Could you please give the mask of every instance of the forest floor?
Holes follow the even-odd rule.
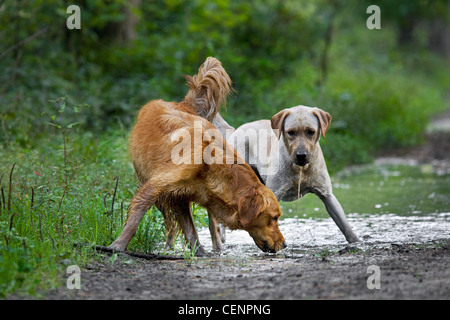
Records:
[[[46,295],[46,299],[163,299],[201,300],[216,299],[224,300],[299,299],[450,299],[450,241],[431,244],[396,244],[364,250],[346,247],[333,254],[307,254],[300,256],[290,256],[286,255],[230,258],[201,258],[192,264],[184,260],[170,261],[150,261],[123,257],[111,265],[106,256],[103,262],[91,263],[81,271],[81,290],[68,290],[65,284],[67,276],[62,277],[62,286]],[[374,288],[376,275],[369,266],[379,266],[379,288]]]

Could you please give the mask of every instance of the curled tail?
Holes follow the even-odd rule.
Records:
[[[221,105],[225,105],[228,94],[232,91],[231,87],[232,83],[230,78],[223,67],[220,61],[213,57],[208,57],[202,65],[200,66],[198,74],[193,76],[185,76],[189,90],[183,101],[194,109],[198,115],[212,122],[218,112]]]

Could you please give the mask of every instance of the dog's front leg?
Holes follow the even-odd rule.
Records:
[[[158,194],[157,190],[151,185],[147,182],[146,184],[142,185],[135,196],[132,200],[129,207],[127,219],[123,230],[121,234],[110,246],[110,248],[116,250],[121,251],[125,251],[129,243],[136,232],[140,222],[147,211],[155,202]]]
[[[344,235],[347,241],[350,243],[361,241],[359,239],[353,231],[350,225],[347,220],[343,209],[336,197],[332,193],[327,195],[319,195],[320,199],[322,200],[325,205],[326,209],[341,231]]]

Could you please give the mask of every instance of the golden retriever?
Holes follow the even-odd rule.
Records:
[[[278,202],[273,192],[261,183],[255,173],[223,138],[219,132],[210,122],[216,115],[220,106],[224,103],[231,89],[231,80],[217,59],[209,57],[199,69],[198,75],[191,77],[187,76],[189,91],[181,102],[168,102],[161,100],[154,100],[145,105],[140,111],[130,137],[130,148],[134,167],[141,184],[128,209],[128,217],[121,235],[109,246],[113,249],[121,251],[126,249],[144,215],[151,206],[156,205],[162,212],[169,227],[174,220],[182,230],[186,240],[199,256],[206,254],[198,239],[191,212],[191,202],[206,208],[213,224],[217,221],[231,229],[242,229],[247,231],[261,250],[274,253],[285,247],[284,239],[278,227],[278,222],[281,212]],[[214,242],[219,236],[216,228],[210,228]]]

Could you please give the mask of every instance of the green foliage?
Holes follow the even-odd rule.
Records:
[[[357,1],[341,2],[296,0],[282,1],[257,1],[197,0],[188,2],[172,0],[145,1],[131,11],[140,19],[136,29],[136,39],[124,44],[116,37],[118,25],[126,20],[123,11],[126,1],[78,1],[82,14],[82,30],[65,29],[65,5],[56,1],[35,1],[3,3],[0,23],[4,28],[2,45],[8,49],[42,29],[46,29],[45,33],[12,51],[0,60],[5,70],[0,76],[0,94],[4,102],[0,110],[3,134],[0,141],[4,145],[15,143],[31,148],[35,146],[35,138],[41,135],[53,110],[48,101],[66,95],[74,106],[87,104],[91,107],[80,115],[79,121],[85,130],[101,131],[112,126],[129,129],[139,107],[150,99],[180,100],[187,91],[182,74],[193,74],[208,55],[218,56],[232,77],[237,94],[230,99],[225,117],[234,126],[260,118],[268,118],[281,109],[300,104],[318,106],[333,113],[333,131],[342,135],[338,141],[354,140],[352,150],[368,146],[367,155],[355,158],[357,162],[369,159],[379,147],[412,144],[419,141],[429,115],[445,107],[444,96],[449,80],[442,67],[443,60],[429,52],[419,32],[412,53],[410,48],[399,49],[396,45],[398,30],[392,26],[411,11],[415,19],[427,21],[443,16],[442,2],[438,1],[431,6],[425,1],[407,1],[398,8],[382,1],[383,29],[374,31],[365,28],[365,4]],[[316,85],[323,76],[321,68],[324,52],[325,32],[330,24],[334,25],[329,56],[328,81],[320,87]],[[336,163],[346,164],[352,159],[337,159]],[[354,121],[351,117],[365,119],[370,121]],[[373,135],[380,135],[384,138],[375,140]],[[428,97],[434,102],[423,104]]]
[[[58,152],[60,143],[50,137],[37,141],[41,146],[40,150],[30,150],[14,145],[7,153],[3,153],[0,168],[0,248],[2,254],[0,260],[0,296],[4,297],[12,292],[32,294],[59,285],[58,275],[64,273],[67,265],[75,264],[82,266],[97,255],[91,248],[75,249],[73,243],[108,245],[119,235],[126,218],[126,209],[137,188],[137,183],[127,155],[126,137],[113,132],[102,135],[98,144],[92,135],[76,132],[76,127],[67,135],[68,145],[68,157],[72,162],[72,173],[67,185],[65,179],[65,169],[62,155]],[[153,209],[147,215],[129,249],[137,251],[151,251],[160,250],[158,244],[164,243],[165,237],[161,214]],[[13,162],[15,165],[10,184],[9,177]],[[47,131],[53,131],[54,127],[48,126]],[[114,195],[114,206],[111,208]],[[119,175],[120,180],[115,179]]]

